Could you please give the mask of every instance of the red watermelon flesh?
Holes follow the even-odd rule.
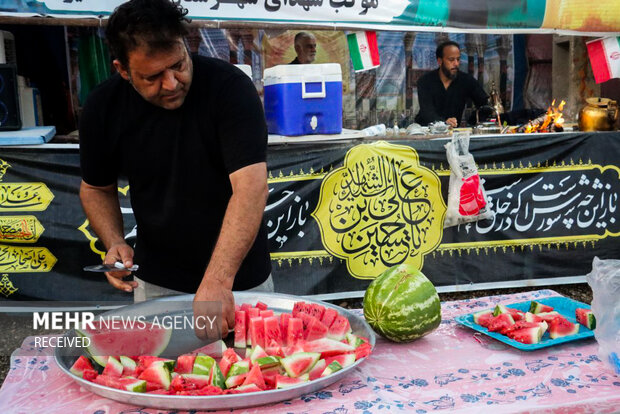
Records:
[[[169,389],[171,381],[171,377],[170,372],[166,366],[164,361],[158,361],[152,363],[140,374],[138,378],[146,381],[161,385],[165,389]]]
[[[276,343],[273,339],[270,344],[265,348],[266,353],[271,356],[275,356],[284,357],[285,355],[282,346],[278,343]]]
[[[325,307],[319,304],[311,304],[310,311],[310,315],[316,318],[320,321],[325,311]]]
[[[274,316],[270,316],[265,318],[264,319],[265,345],[269,344],[271,346],[272,340],[279,344],[281,340],[281,336],[280,325],[278,318]]]
[[[250,328],[250,320],[253,318],[260,317],[260,310],[257,308],[248,308],[246,311],[246,345],[252,346]]]
[[[286,388],[307,382],[309,380],[309,376],[306,374],[296,378],[291,378],[286,376],[278,375],[276,378],[276,389]]]
[[[293,317],[297,317],[299,313],[305,313],[306,302],[300,301],[294,304],[292,311],[292,315]]]
[[[259,312],[259,316],[262,318],[264,318],[274,316],[274,314],[273,310],[262,310]]]
[[[286,342],[289,347],[296,345],[299,341],[303,340],[304,334],[303,327],[303,323],[301,319],[297,318],[290,318],[288,322],[287,336],[287,340]]]
[[[151,381],[146,381],[146,392],[164,389],[165,390],[162,385],[157,383],[149,382]]]
[[[506,329],[515,323],[510,313],[503,313],[493,318],[490,322],[488,329],[491,332],[500,332],[505,329]]]
[[[305,330],[304,335],[306,341],[310,341],[327,337],[328,332],[328,328],[316,317],[310,316],[311,319],[307,326]]]
[[[97,371],[93,369],[84,369],[82,373],[82,378],[88,381],[94,381],[95,378],[99,375]]]
[[[351,332],[350,324],[347,318],[342,315],[338,315],[332,324],[329,328],[327,335],[328,338],[333,339],[340,341],[345,338],[347,333]]]
[[[325,358],[326,364],[328,367],[332,362],[337,361],[343,368],[351,365],[356,361],[356,357],[354,353],[350,354],[343,354]]]
[[[252,347],[260,346],[261,348],[265,348],[265,339],[264,322],[261,317],[254,317],[250,319],[250,335]]]
[[[242,359],[235,352],[232,348],[228,348],[224,353],[219,363],[220,369],[225,378],[226,377],[231,366],[236,362],[240,361]]]
[[[227,388],[233,388],[242,385],[248,373],[246,373],[248,372],[233,376],[227,378],[225,382]]]
[[[538,315],[534,314],[530,312],[526,312],[523,319],[529,322],[542,322],[544,319]]]
[[[536,316],[537,316],[543,320],[544,321],[549,323],[550,322],[554,319],[559,316],[562,316],[556,311],[552,311],[550,312],[537,314]]]
[[[487,315],[493,315],[494,310],[489,309],[473,313],[473,322],[477,324],[479,324],[480,317]]]
[[[516,323],[510,326],[502,332],[503,334],[507,335],[511,332],[522,329],[527,328],[529,328],[540,327],[540,323],[532,322],[528,322],[524,320],[519,320],[521,321],[514,322]]]
[[[117,358],[110,356],[102,373],[102,375],[105,375],[113,377],[121,377],[124,368],[121,362]]]
[[[249,385],[244,385],[240,386],[235,389],[238,393],[243,393],[258,392],[263,390],[256,385],[254,384],[247,384]]]
[[[576,315],[576,319],[578,323],[589,329],[594,330],[596,327],[596,320],[594,315],[590,309],[582,308],[577,308],[575,311]]]
[[[247,385],[254,384],[262,390],[266,388],[266,385],[262,374],[259,365],[255,364],[246,376],[245,380],[242,385]]]
[[[94,370],[94,368],[91,363],[89,359],[84,356],[80,356],[71,367],[70,370],[73,374],[79,377],[83,378],[83,374],[85,370]]]
[[[507,335],[511,338],[519,342],[526,344],[534,344],[539,343],[542,336],[542,329],[538,326],[533,327],[527,327],[509,332]]]
[[[296,317],[302,320],[304,330],[307,329],[308,324],[311,322],[312,318],[309,314],[302,312],[300,312]]]
[[[489,312],[479,316],[478,320],[478,324],[484,327],[488,328],[491,322],[495,317],[492,311]]]
[[[98,375],[92,382],[109,387],[123,390],[139,392],[146,392],[146,381],[133,378],[126,378],[112,377],[105,375]]]
[[[263,370],[262,373],[265,384],[267,389],[271,389],[275,388],[277,375],[280,375],[280,370],[278,366],[276,369],[271,369]]]
[[[367,342],[355,348],[356,361],[357,360],[369,356],[371,352],[371,345]]]
[[[311,381],[320,377],[323,372],[327,366],[326,361],[325,359],[320,359],[314,366],[309,373],[309,380]]]
[[[194,364],[197,355],[184,354],[186,355],[180,355],[177,359],[176,365],[173,371],[181,374],[187,374],[192,373]]]
[[[234,348],[245,348],[247,344],[247,340],[246,336],[247,332],[246,321],[246,312],[242,310],[240,311],[235,311],[235,316],[234,339]]]
[[[268,310],[268,305],[262,302],[258,301],[255,306],[257,308],[261,310],[261,311],[265,311]]]
[[[515,309],[511,308],[507,308],[509,313],[512,315],[514,321],[516,322],[524,319],[525,312]]]
[[[291,314],[287,313],[284,313],[280,314],[280,326],[282,338],[280,343],[284,346],[288,345],[287,344],[288,326],[289,320],[292,316]]]
[[[551,339],[554,339],[571,335],[577,334],[579,331],[579,324],[574,324],[570,322],[561,316],[556,316],[549,324],[549,332]]]
[[[300,376],[309,372],[312,368],[318,361],[320,357],[320,354],[316,352],[300,352],[302,353],[297,353],[284,358],[280,361],[286,372],[291,378],[295,378]]]
[[[337,317],[339,316],[338,312],[335,309],[331,308],[326,308],[321,319],[322,323],[329,328]]]

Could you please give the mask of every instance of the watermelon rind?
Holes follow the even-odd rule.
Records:
[[[242,361],[235,362],[231,367],[227,375],[227,379],[229,377],[235,376],[249,372],[250,368],[250,361],[248,360],[240,360]]]
[[[529,312],[534,314],[545,313],[551,312],[554,311],[553,307],[546,305],[540,303],[535,301],[531,301],[530,306]]]
[[[194,364],[192,372],[193,374],[206,375],[210,374],[213,366],[216,365],[215,359],[208,355],[197,355]]]
[[[348,344],[356,348],[364,343],[364,341],[356,335],[352,333],[347,333],[346,337],[345,338]]]
[[[495,317],[494,312],[494,310],[488,309],[486,310],[480,311],[473,314],[473,319],[474,323],[479,324],[480,317],[484,315],[491,314],[493,314]]]
[[[493,311],[493,316],[497,316],[504,313],[509,313],[509,312],[505,305],[499,304],[498,306],[497,304]]]
[[[342,365],[336,361],[333,361],[327,366],[321,375],[321,377],[327,376],[332,374],[343,369]]]
[[[123,375],[133,375],[136,369],[137,365],[137,364],[132,358],[122,355],[124,356],[120,356],[120,361],[123,366]]]
[[[169,389],[171,381],[171,376],[170,371],[166,365],[164,361],[156,361],[151,364],[140,374],[138,378],[147,381],[160,385],[167,390]]]
[[[110,356],[102,373],[101,374],[115,377],[119,377],[122,375],[124,368],[123,364],[116,358],[112,356]]]
[[[593,331],[596,327],[596,319],[591,309],[583,308],[577,308],[575,312],[576,319],[581,325]]]
[[[425,275],[414,267],[407,264],[401,264],[388,269],[373,281],[366,291],[363,302],[364,314],[366,320],[377,333],[390,340],[397,342],[410,342],[427,334],[439,326],[441,319],[441,309],[439,297],[435,288]]]
[[[254,363],[258,364],[261,369],[274,367],[280,365],[280,358],[275,356],[269,356],[265,357],[259,358]]]
[[[226,388],[225,379],[225,378],[220,369],[218,364],[214,363],[211,369],[210,376],[209,374],[209,379],[210,385],[212,385],[224,389]]]
[[[309,372],[316,363],[320,358],[321,354],[317,352],[300,352],[281,359],[281,364],[284,368],[289,377],[294,378],[298,377]],[[297,365],[300,365],[304,368],[300,369]]]
[[[278,375],[276,378],[276,388],[281,389],[290,387],[295,386],[299,384],[304,383],[309,381],[309,374],[306,373],[296,378],[292,378]]]

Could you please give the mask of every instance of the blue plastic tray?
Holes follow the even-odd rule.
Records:
[[[589,338],[594,336],[594,332],[579,323],[579,331],[577,334],[554,339],[551,339],[548,332],[545,333],[538,344],[524,344],[514,340],[504,335],[494,332],[489,332],[487,328],[473,322],[473,314],[466,314],[455,317],[455,321],[461,324],[521,350],[528,351],[534,350],[584,338]],[[585,304],[565,297],[550,297],[535,300],[542,304],[550,306],[569,321],[576,324],[575,311],[578,308],[583,308],[590,309],[590,305]],[[507,307],[516,309],[525,312],[529,310],[531,301],[517,303],[506,305]]]

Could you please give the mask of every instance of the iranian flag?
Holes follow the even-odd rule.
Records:
[[[376,36],[376,32],[372,31],[373,32],[357,32],[348,34],[347,37],[349,49],[355,72],[363,71],[378,67],[380,63],[377,41]]]
[[[620,37],[609,37],[588,42],[587,47],[590,60],[596,83],[601,83],[613,78],[620,78]]]

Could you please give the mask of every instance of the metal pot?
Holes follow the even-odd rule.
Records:
[[[616,101],[607,98],[594,97],[586,99],[587,105],[582,108],[579,113],[578,123],[580,131],[612,131],[616,129],[615,124],[618,119],[619,111],[618,106]]]

